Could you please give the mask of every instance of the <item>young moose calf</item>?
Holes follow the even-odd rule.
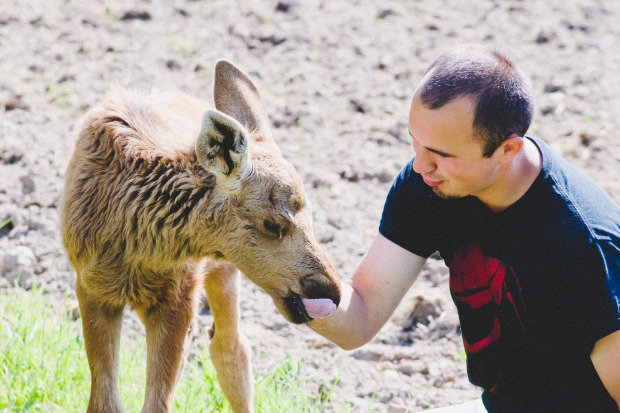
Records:
[[[77,274],[76,286],[91,377],[89,412],[123,412],[117,386],[119,337],[124,306],[129,305],[138,313],[145,326],[147,338],[147,380],[143,412],[169,412],[196,308],[198,285],[203,281],[215,322],[210,351],[223,390],[235,413],[252,411],[252,385],[249,353],[238,328],[238,269],[270,295],[281,313],[291,322],[300,323],[332,313],[340,301],[340,285],[336,273],[312,235],[310,209],[298,174],[283,158],[270,136],[267,117],[257,90],[249,78],[229,62],[219,61],[215,67],[214,110],[208,109],[206,103],[178,93],[139,98],[116,91],[87,113],[78,129],[78,136],[67,172],[62,227],[65,248]]]

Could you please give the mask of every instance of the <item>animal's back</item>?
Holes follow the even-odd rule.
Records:
[[[178,93],[154,94],[144,97],[116,90],[88,112],[77,126],[77,138],[74,151],[67,169],[62,222],[63,240],[71,261],[78,271],[94,259],[109,267],[121,266],[130,254],[148,254],[144,249],[145,237],[151,235],[154,243],[156,228],[151,228],[150,220],[156,221],[156,216],[148,216],[148,203],[154,207],[166,201],[164,190],[202,184],[188,169],[195,158],[194,143],[200,129],[202,113],[208,108],[206,103]]]

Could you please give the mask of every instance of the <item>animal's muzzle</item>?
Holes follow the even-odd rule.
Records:
[[[334,279],[323,273],[315,273],[304,276],[300,281],[301,287],[301,294],[306,298],[326,298],[330,299],[338,306],[340,301],[341,295],[339,280]]]
[[[301,300],[301,298],[297,293],[290,292],[284,300],[285,306],[291,322],[298,324],[305,323],[312,320],[312,319],[308,314]]]
[[[299,324],[305,323],[314,319],[308,313],[300,297],[312,299],[326,298],[331,300],[338,307],[341,297],[340,284],[337,278],[335,281],[327,275],[320,273],[315,273],[305,276],[300,280],[301,288],[300,295],[291,291],[284,300],[287,312],[292,322]]]

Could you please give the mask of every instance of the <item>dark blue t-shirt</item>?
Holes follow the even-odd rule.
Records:
[[[455,199],[443,199],[435,195],[408,162],[396,179],[387,197],[379,230],[382,235],[411,252],[426,258],[438,250],[450,270],[450,292],[458,310],[467,358],[468,375],[471,382],[484,389],[483,401],[490,412],[618,412],[618,407],[601,383],[589,356],[596,341],[620,329],[620,211],[608,195],[592,181],[569,164],[539,139],[531,138],[542,154],[542,170],[526,194],[506,210],[494,213],[474,196]]]

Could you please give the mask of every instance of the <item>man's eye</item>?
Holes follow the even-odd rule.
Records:
[[[441,152],[433,150],[429,152],[431,152],[442,158],[448,158],[453,156],[442,152]]]
[[[279,239],[282,237],[282,231],[280,227],[276,224],[273,222],[268,220],[264,220],[263,224],[264,224],[265,229],[269,232],[273,234]]]

